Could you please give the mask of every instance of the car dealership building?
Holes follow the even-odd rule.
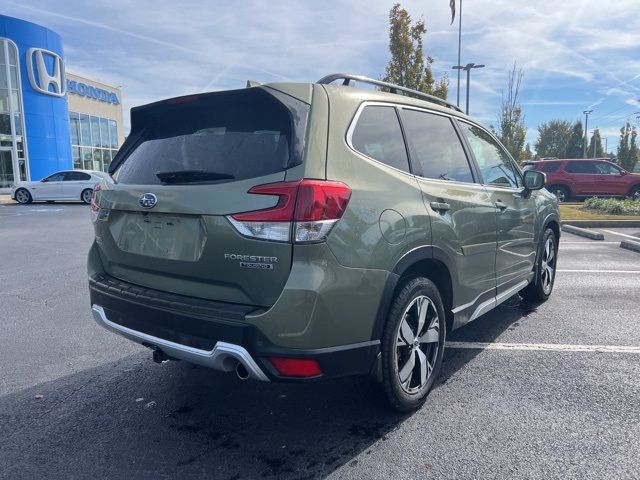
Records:
[[[0,15],[0,193],[6,192],[10,186],[21,181],[38,180],[58,170],[73,169],[106,170],[115,153],[124,140],[122,96],[119,88],[89,79],[66,71],[62,41],[60,36],[47,28],[19,19]]]

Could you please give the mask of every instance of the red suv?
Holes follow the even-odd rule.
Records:
[[[550,159],[545,161],[528,162],[523,169],[527,170],[534,169],[545,173],[547,189],[556,195],[559,201],[566,201],[573,197],[606,196],[628,196],[633,198],[640,199],[640,174],[629,173],[617,165],[605,159]]]

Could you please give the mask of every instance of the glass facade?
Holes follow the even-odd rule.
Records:
[[[88,115],[70,111],[69,116],[70,135],[74,168],[92,170],[107,171],[110,164],[118,148],[117,125],[115,120]]]
[[[23,134],[22,95],[19,74],[18,56],[15,44],[7,39],[0,39],[0,188],[6,188],[12,186],[17,180],[27,180],[28,176],[27,167],[25,159],[25,143]]]

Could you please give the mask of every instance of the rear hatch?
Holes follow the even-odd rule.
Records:
[[[96,240],[106,272],[112,276],[131,283],[163,291],[221,301],[262,306],[273,305],[281,292],[289,275],[293,247],[288,235],[271,241],[244,236],[227,216],[239,212],[255,212],[278,205],[283,197],[276,195],[248,193],[253,186],[285,181],[288,169],[302,163],[309,104],[266,86],[177,98],[133,109],[131,133],[110,167],[115,184],[104,183],[95,200],[100,209],[95,222]]]

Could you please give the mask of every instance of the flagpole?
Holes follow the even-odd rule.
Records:
[[[462,0],[460,0],[459,17],[459,33],[458,52],[458,56],[457,65],[461,65],[461,36],[462,14]],[[459,108],[460,104],[460,90],[461,72],[458,68],[457,75],[457,102],[456,104]]]

